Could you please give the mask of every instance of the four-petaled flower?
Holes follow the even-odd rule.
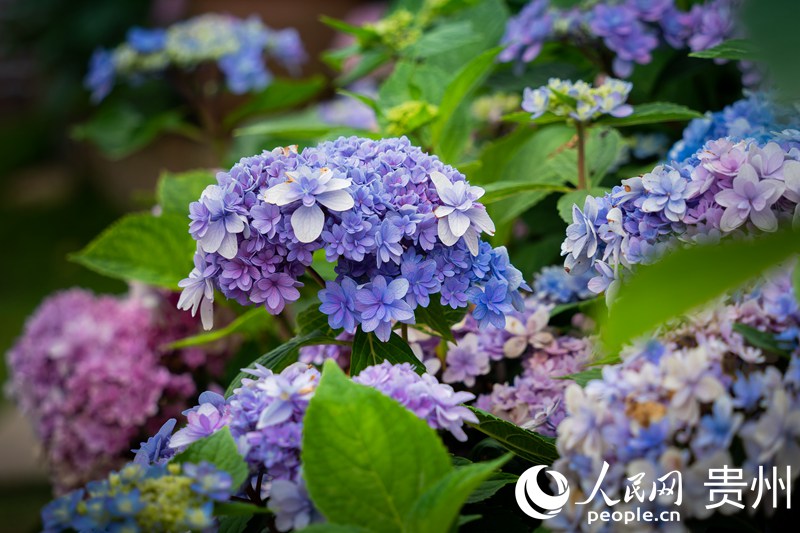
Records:
[[[396,279],[388,283],[383,276],[378,275],[368,284],[359,290],[356,294],[356,308],[361,314],[362,321],[361,326],[364,332],[375,332],[376,336],[384,342],[388,341],[391,335],[392,321],[399,321],[413,324],[414,314],[408,303],[404,300],[409,288],[409,282],[402,278]]]
[[[738,174],[733,181],[731,189],[725,189],[716,193],[715,198],[716,202],[726,208],[720,220],[720,229],[726,233],[734,230],[750,219],[756,227],[764,231],[775,231],[777,227],[777,217],[771,208],[784,193],[785,185],[780,181],[773,179],[760,179],[752,164],[747,163],[742,166]]]
[[[470,185],[464,181],[451,182],[449,178],[438,171],[433,171],[430,176],[443,205],[436,208],[434,213],[438,220],[438,235],[441,241],[447,246],[454,246],[462,236],[472,255],[477,256],[479,251],[478,236],[480,232],[485,232],[490,235],[494,234],[495,228],[494,224],[484,208],[475,206],[475,201],[484,195],[484,190],[480,187]]]
[[[303,202],[291,215],[291,226],[299,242],[308,243],[315,241],[322,234],[325,216],[318,203],[332,211],[346,211],[354,207],[354,201],[352,195],[345,190],[351,185],[351,178],[335,178],[333,172],[327,168],[313,170],[308,167],[302,167],[296,171],[285,171],[289,180],[267,189],[264,194],[264,199],[267,203],[283,206],[299,201]]]

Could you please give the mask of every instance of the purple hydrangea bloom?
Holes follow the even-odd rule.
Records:
[[[163,348],[170,342],[196,334],[201,326],[187,314],[174,312],[175,298],[150,289],[138,288],[125,296],[97,296],[85,290],[74,289],[56,294],[46,299],[26,323],[24,332],[7,354],[10,379],[7,390],[31,422],[43,449],[43,457],[49,468],[56,491],[60,493],[106,474],[129,460],[131,448],[141,441],[136,460],[145,464],[160,463],[172,454],[167,445],[174,423],[168,421],[185,408],[197,391],[191,372],[202,365],[212,379],[221,375],[232,344],[225,341],[216,347],[190,348],[175,351]]]
[[[392,321],[398,321],[412,324],[415,316],[409,304],[404,299],[410,286],[406,279],[400,278],[389,282],[382,276],[376,276],[373,281],[357,291],[355,296],[356,308],[361,315],[361,327],[366,332],[375,331],[378,338],[384,341],[388,341],[391,334]]]
[[[280,207],[299,201],[303,204],[292,212],[291,227],[300,242],[309,243],[317,239],[322,232],[324,224],[324,214],[320,206],[324,206],[330,210],[339,212],[351,209],[354,205],[353,196],[346,190],[351,184],[351,179],[336,178],[330,169],[324,168],[315,171],[307,167],[302,167],[296,172],[286,172],[287,181],[270,187],[264,194],[265,201],[269,204],[274,204]]]
[[[663,212],[665,217],[672,222],[679,222],[686,212],[686,200],[690,192],[689,182],[683,178],[677,170],[663,166],[657,166],[653,171],[642,176],[642,182],[645,192],[645,197],[642,207],[642,211],[648,213]]]
[[[326,282],[326,288],[319,292],[319,298],[321,302],[320,311],[327,316],[330,327],[334,329],[344,329],[344,331],[351,334],[355,333],[356,325],[356,317],[355,296],[357,292],[357,285],[351,278],[343,278],[340,283],[330,281]]]
[[[565,268],[568,273],[581,274],[590,269],[598,251],[598,240],[596,223],[599,213],[597,199],[588,195],[585,200],[583,212],[577,206],[573,204],[573,223],[567,227],[567,237],[561,248],[561,255],[566,255]]]
[[[474,395],[467,392],[456,392],[448,385],[440,383],[430,374],[418,375],[409,363],[394,365],[385,360],[382,364],[365,368],[359,375],[352,378],[356,382],[371,387],[396,400],[420,418],[427,421],[432,428],[449,430],[458,440],[465,441],[467,437],[462,428],[465,422],[477,422],[475,415],[461,404],[474,399]]]
[[[782,195],[785,189],[784,184],[774,179],[761,179],[753,166],[745,163],[741,168],[737,176],[733,179],[732,188],[722,190],[716,193],[714,198],[718,204],[726,208],[720,221],[720,230],[727,232],[733,231],[749,219],[753,222],[755,226],[764,231],[776,231],[778,223],[777,218],[771,208]]]
[[[682,11],[675,6],[674,0],[620,0],[612,2],[586,2],[570,8],[561,8],[546,0],[530,0],[517,14],[508,20],[501,44],[505,47],[498,57],[500,62],[516,62],[519,72],[525,64],[534,62],[547,42],[567,42],[582,46],[604,45],[612,53],[612,66],[615,76],[626,77],[631,75],[634,63],[647,64],[652,60],[651,52],[663,42],[677,50],[689,47],[693,50],[705,49],[738,35],[733,19],[739,0],[715,0],[693,5],[690,11]],[[743,79],[750,80],[750,67],[742,62]]]
[[[185,289],[180,301],[182,309],[200,310],[208,328],[215,288],[243,305],[262,304],[274,315],[299,297],[300,277],[311,264],[316,250],[324,250],[327,261],[336,261],[336,276],[319,295],[327,314],[334,313],[330,323],[354,333],[359,324],[387,339],[394,321],[413,323],[413,308],[428,306],[432,296],[441,292],[442,301],[455,308],[469,305],[465,294],[469,288],[482,289],[491,279],[505,280],[507,298],[517,303],[519,289],[527,289],[520,272],[510,265],[504,248],[492,249],[478,237],[495,229],[483,206],[476,201],[483,190],[469,186],[462,174],[412,145],[405,138],[376,141],[352,137],[324,143],[298,152],[296,147],[281,148],[243,159],[227,172],[217,174],[218,184],[208,188],[197,202],[190,204],[190,232],[199,244],[193,272],[180,285]],[[386,296],[392,302],[388,309],[376,304]],[[373,301],[358,301],[356,290],[363,300],[374,290]],[[382,294],[382,282],[392,291]]]
[[[684,476],[684,486],[707,479],[709,468],[724,466],[756,474],[760,465],[776,466],[781,473],[796,460],[800,433],[800,391],[795,387],[791,373],[798,360],[796,351],[788,362],[767,363],[761,350],[731,328],[735,322],[749,324],[770,335],[796,326],[800,317],[796,312],[785,316],[773,315],[763,294],[763,284],[782,284],[791,274],[783,269],[748,289],[703,312],[696,313],[661,329],[658,338],[659,354],[654,358],[648,341],[621,350],[621,364],[603,367],[602,378],[589,382],[584,388],[573,384],[565,392],[566,416],[557,428],[557,444],[561,457],[553,466],[567,476],[571,485],[589,494],[605,462],[609,465],[602,489],[609,497],[622,499],[630,472],[645,472],[643,483],[649,484],[654,478],[676,469]],[[707,519],[714,513],[706,507],[706,498],[684,498],[680,508],[683,517]],[[793,483],[797,476],[793,471],[787,483]],[[586,509],[575,511],[585,518]]]
[[[475,377],[487,374],[490,369],[488,353],[478,349],[478,337],[474,334],[467,334],[455,344],[449,343],[446,359],[446,369],[442,377],[443,381],[447,383],[461,382],[470,387],[475,384]]]
[[[510,297],[508,293],[508,285],[505,281],[493,280],[486,284],[484,290],[476,288],[470,288],[468,292],[468,296],[475,305],[473,315],[482,327],[492,324],[496,327],[501,328],[505,326],[505,315],[513,309]]]
[[[695,131],[697,125],[689,125],[683,139],[671,153],[684,154],[684,147],[708,136],[707,130],[730,132],[733,123],[755,124],[755,138],[724,137],[708,141],[692,156],[670,165],[659,165],[643,176],[627,179],[603,197],[588,199],[583,211],[574,208],[574,223],[568,227],[562,250],[567,271],[581,273],[593,269],[597,274],[590,282],[589,289],[612,295],[617,285],[616,281],[637,264],[653,262],[673,247],[686,243],[712,243],[731,233],[776,230],[781,220],[800,220],[800,160],[800,142],[775,131],[768,133],[771,122],[776,127],[798,120],[788,115],[788,110],[766,104],[762,98],[754,96],[710,117],[702,132]],[[766,123],[759,115],[762,111],[769,116]]]
[[[300,530],[315,522],[320,522],[324,520],[321,514],[318,512],[309,498],[302,475],[297,482],[286,480],[277,480],[273,481],[270,489],[268,507],[275,515],[275,526],[278,531],[284,532],[292,530]]]
[[[224,427],[228,424],[228,415],[225,411],[224,407],[220,408],[213,404],[209,403],[203,403],[198,408],[189,410],[185,413],[188,421],[187,425],[172,436],[169,443],[169,447],[174,449],[184,447],[196,441],[209,436],[213,434]]]
[[[160,428],[156,434],[150,437],[144,442],[140,443],[140,447],[130,451],[135,454],[133,462],[144,465],[157,464],[165,464],[174,454],[174,450],[169,445],[171,436],[177,422],[176,418],[171,418]]]

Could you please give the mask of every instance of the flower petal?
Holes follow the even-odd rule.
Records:
[[[478,235],[477,231],[470,226],[464,234],[463,238],[470,252],[473,256],[477,256],[479,253],[479,244]]]
[[[454,246],[459,239],[459,237],[455,236],[450,229],[447,218],[441,218],[438,222],[438,235],[442,243],[448,246]]]
[[[332,178],[326,183],[325,188],[325,192],[331,192],[344,189],[350,186],[352,182],[352,180],[348,178],[347,179],[339,178]]]
[[[760,229],[767,232],[777,231],[778,223],[776,216],[771,209],[768,207],[760,211],[751,210],[750,215],[750,220]]]
[[[292,186],[288,181],[274,186],[265,191],[264,196],[264,201],[267,203],[282,206],[286,205],[299,199],[299,197]]]
[[[495,231],[495,225],[485,209],[484,209],[474,207],[469,209],[466,213],[469,218],[476,226],[489,235],[494,235]]]
[[[303,243],[310,243],[317,239],[321,233],[324,225],[324,214],[319,206],[315,204],[311,206],[301,206],[291,215],[291,225],[298,240]]]
[[[465,213],[458,211],[453,211],[446,219],[448,222],[450,229],[455,236],[460,237],[464,235],[469,228],[471,223],[470,218]]]
[[[345,211],[354,207],[354,200],[350,193],[344,190],[335,190],[319,194],[315,197],[317,201],[329,209],[335,211]]]
[[[437,194],[441,197],[442,193],[451,189],[452,189],[452,182],[445,175],[438,171],[434,171],[430,174],[430,178],[437,190]]]

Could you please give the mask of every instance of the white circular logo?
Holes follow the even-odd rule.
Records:
[[[552,470],[545,471],[556,483],[557,495],[550,495],[544,492],[538,482],[538,474],[548,466],[540,465],[527,469],[518,479],[515,489],[515,494],[518,505],[523,512],[533,518],[544,520],[549,519],[557,515],[568,501],[570,489],[566,478],[559,472]],[[541,512],[532,506],[531,502],[544,511]]]

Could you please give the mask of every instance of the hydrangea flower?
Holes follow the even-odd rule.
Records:
[[[709,467],[743,468],[743,479],[757,478],[759,465],[771,470],[774,465],[784,477],[787,465],[792,465],[791,479],[784,480],[792,484],[799,474],[795,470],[800,434],[800,391],[793,377],[800,359],[796,335],[788,347],[789,359],[768,357],[730,326],[736,323],[746,324],[772,337],[797,327],[800,313],[773,314],[775,295],[766,288],[775,284],[788,287],[790,271],[784,269],[757,283],[755,287],[666,327],[657,338],[624,348],[621,364],[603,367],[602,377],[582,387],[570,385],[564,396],[566,416],[557,428],[557,445],[561,457],[552,467],[566,476],[572,489],[589,495],[605,461],[610,465],[602,488],[610,498],[622,499],[631,474],[644,471],[643,487],[659,476],[676,469],[682,473],[684,491],[707,479]],[[706,519],[716,511],[707,509],[707,492],[700,498],[686,497],[679,508],[682,518]],[[584,516],[590,506],[575,506],[576,521],[560,516],[548,524],[555,530],[588,530]],[[744,495],[744,503],[751,505],[754,493]],[[727,512],[738,511],[732,506]]]
[[[694,4],[690,11],[681,11],[673,0],[632,0],[609,2],[590,2],[573,7],[563,8],[552,5],[548,0],[530,0],[517,15],[509,19],[500,44],[505,47],[497,59],[502,62],[515,62],[519,69],[536,59],[546,43],[559,41],[591,46],[602,44],[612,53],[612,66],[615,76],[629,77],[635,64],[649,64],[653,58],[651,52],[663,42],[676,49],[690,48],[694,51],[710,48],[737,35],[734,23],[736,0],[715,0]],[[741,65],[747,79],[747,66]]]
[[[251,483],[263,476],[268,483],[260,484],[269,499],[268,506],[276,515],[276,525],[280,531],[302,527],[321,518],[305,491],[300,458],[303,421],[307,408],[319,382],[320,372],[310,364],[294,363],[278,374],[257,364],[255,370],[248,370],[254,377],[242,379],[242,385],[226,400],[219,395],[204,393],[200,398],[201,404],[186,412],[189,424],[173,435],[170,446],[186,443],[227,426],[250,468]],[[447,430],[460,440],[467,440],[462,425],[467,422],[477,422],[476,416],[461,404],[476,398],[472,393],[456,392],[448,385],[440,383],[431,374],[418,375],[410,364],[394,365],[386,362],[364,369],[353,381],[374,388],[396,400],[435,429]],[[208,472],[202,467],[192,467],[188,473],[195,478],[195,490],[210,496],[217,495],[219,485],[213,472]]]
[[[322,232],[325,216],[320,205],[337,212],[346,211],[354,207],[354,199],[346,190],[351,184],[351,179],[334,178],[331,170],[327,168],[313,170],[307,167],[301,167],[295,172],[286,172],[287,181],[273,186],[264,192],[264,199],[266,203],[281,207],[299,201],[303,204],[295,209],[291,217],[291,227],[299,241],[303,243],[309,243],[315,241]]]
[[[75,289],[55,294],[44,301],[27,322],[23,334],[7,354],[10,377],[7,389],[30,421],[44,448],[44,453],[57,493],[73,488],[123,465],[132,447],[167,422],[164,428],[139,448],[143,463],[156,462],[170,455],[167,445],[172,426],[167,420],[187,406],[187,400],[196,394],[195,375],[200,385],[208,385],[207,380],[221,375],[232,348],[229,342],[214,347],[188,348],[175,351],[162,348],[169,342],[198,333],[199,324],[185,314],[174,312],[175,298],[151,290],[135,288],[130,294],[121,297],[97,296],[85,290]]]
[[[656,166],[652,172],[626,180],[602,197],[587,197],[583,211],[573,205],[573,223],[569,226],[562,247],[565,268],[572,273],[582,274],[588,270],[596,274],[587,285],[592,291],[614,291],[616,280],[635,265],[654,261],[672,247],[685,243],[714,242],[728,234],[753,230],[775,231],[780,220],[793,220],[798,212],[797,173],[800,168],[800,143],[781,133],[763,134],[756,130],[757,139],[726,137],[709,141],[691,157],[682,162]],[[748,100],[746,105],[725,110],[730,120],[738,121],[745,110],[755,111],[758,100]]]
[[[606,79],[600,86],[594,87],[582,81],[574,82],[551,78],[547,85],[536,89],[526,88],[523,94],[522,109],[530,113],[533,120],[547,112],[560,116],[568,116],[578,121],[583,122],[594,120],[604,114],[616,117],[622,117],[630,115],[634,110],[626,102],[632,87],[630,83],[611,78]],[[576,103],[569,102],[564,96],[574,99]]]
[[[213,508],[214,501],[225,501],[231,496],[231,476],[207,463],[196,465],[192,463],[149,466],[131,463],[117,472],[112,472],[107,478],[89,483],[86,488],[71,492],[47,504],[42,511],[42,519],[45,532],[54,533],[71,530],[82,531],[129,531],[133,532],[206,531],[214,525]]]
[[[84,84],[92,93],[92,101],[101,102],[110,93],[116,80],[126,79],[133,81],[162,73],[171,68],[176,68],[190,72],[203,63],[215,63],[224,76],[229,91],[240,94],[262,90],[270,84],[273,77],[266,65],[266,59],[275,60],[295,75],[306,58],[298,33],[293,29],[274,30],[268,27],[258,18],[238,19],[227,15],[205,14],[175,24],[165,29],[130,28],[125,42],[110,51],[98,49],[92,57]]]
[[[387,341],[394,322],[414,323],[414,307],[428,306],[437,293],[442,304],[456,308],[468,305],[470,301],[488,309],[483,322],[504,326],[503,312],[519,301],[518,289],[527,289],[520,272],[510,264],[504,247],[493,249],[480,239],[480,233],[493,233],[495,226],[478,200],[483,190],[469,185],[461,173],[411,145],[406,138],[375,141],[350,136],[299,151],[295,147],[281,148],[243,159],[228,172],[219,173],[215,184],[190,206],[190,232],[199,244],[194,268],[182,283],[181,308],[209,313],[215,289],[244,305],[261,303],[274,315],[299,297],[300,277],[311,264],[313,252],[323,249],[327,260],[336,263],[336,280],[328,281],[318,297],[332,327],[354,333],[358,325]]]

